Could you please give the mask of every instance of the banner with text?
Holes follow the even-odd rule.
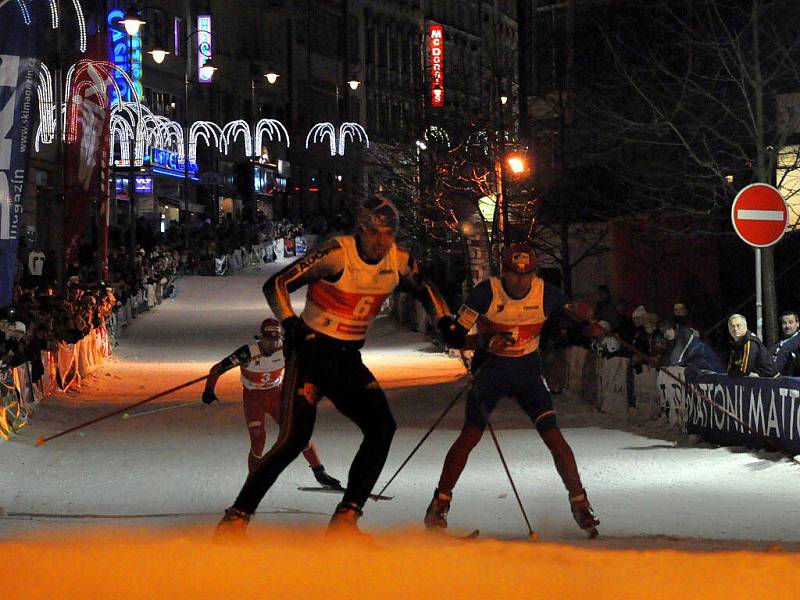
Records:
[[[671,420],[682,422],[686,432],[700,435],[706,441],[723,445],[761,445],[758,436],[748,432],[747,428],[720,410],[715,409],[699,392],[744,423],[756,433],[775,440],[785,449],[794,454],[800,454],[800,378],[731,378],[724,375],[681,369],[679,376],[685,377],[686,386],[663,374],[659,374],[658,385],[662,398],[662,404]]]
[[[0,22],[4,25],[0,41],[0,306],[6,306],[12,302],[18,240],[23,233],[22,216],[27,177],[27,158],[35,133],[35,97],[39,66],[35,47],[36,39],[30,14],[20,12],[18,3],[0,3]]]

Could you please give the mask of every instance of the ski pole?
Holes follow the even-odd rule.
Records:
[[[782,454],[796,464],[800,465],[800,462],[787,450],[778,442],[756,431],[745,422],[723,406],[717,403],[704,392],[690,385],[679,377],[666,369],[658,369],[663,373],[680,384],[684,389],[689,391],[693,398],[698,398],[712,408],[727,416],[733,421],[745,429],[751,435],[761,440],[765,445]],[[619,338],[615,333],[611,335],[625,348],[632,352],[639,357],[646,360],[651,358],[640,351],[631,344]]]
[[[494,444],[497,451],[523,517],[529,532],[529,538],[533,541],[537,541],[538,535],[533,529],[522,502],[513,478],[504,456],[497,436],[489,416],[481,406],[481,411],[485,420]],[[467,363],[464,351],[460,350],[460,357],[470,379],[474,380],[475,375],[471,372]]]
[[[533,530],[514,481],[506,461],[494,429],[487,415],[483,415],[485,416],[488,428],[506,474],[529,532],[529,538],[533,541],[537,541],[538,537],[537,533]]]
[[[80,424],[71,428],[48,437],[39,437],[36,442],[36,446],[42,446],[47,442],[67,434],[104,420],[121,413],[126,412],[132,408],[142,405],[151,401],[192,385],[208,378],[208,374],[171,388],[142,400]]]
[[[449,412],[455,405],[466,390],[470,387],[471,383],[468,383],[458,392],[444,410],[407,457],[377,495],[382,497],[385,491],[401,471],[427,439],[434,431]]]
[[[167,411],[201,403],[202,401],[194,400],[170,406],[162,407],[144,411],[132,414],[126,413],[128,412],[122,414],[122,419],[126,419],[150,415],[160,412]]]

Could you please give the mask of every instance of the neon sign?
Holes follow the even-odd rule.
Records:
[[[123,74],[115,69],[113,75],[123,100],[127,102],[132,102],[143,97],[143,88],[141,83],[142,75],[142,47],[141,32],[129,37],[124,27],[120,21],[125,18],[125,12],[120,9],[112,9],[107,16],[108,29],[111,37],[111,44],[109,52],[111,61],[130,76],[136,95],[132,94],[131,90]],[[116,91],[113,87],[109,90],[112,105],[117,103]]]
[[[202,68],[206,61],[212,59],[212,19],[211,15],[199,15],[197,18],[197,34],[198,42],[197,51],[197,59],[198,81],[201,83],[211,83],[213,78],[213,73],[205,77]]]
[[[153,148],[150,153],[149,161],[151,165],[159,166],[170,170],[183,173],[184,168],[184,162],[180,161],[176,152],[169,151]],[[189,164],[189,173],[193,175],[197,174],[198,170],[198,164],[191,162]]]
[[[438,24],[431,24],[429,27],[429,49],[431,68],[431,105],[435,107],[444,106],[444,37],[443,26]]]

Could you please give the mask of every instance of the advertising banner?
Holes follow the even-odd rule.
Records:
[[[0,37],[0,306],[11,304],[16,266],[18,239],[23,234],[22,217],[27,177],[27,158],[35,133],[35,98],[39,64],[36,54],[35,42],[37,38],[32,29],[33,25],[23,19],[16,3],[11,2],[0,5],[0,21],[3,25]]]
[[[90,38],[87,54],[88,58],[80,60],[76,65],[70,87],[67,91],[67,112],[65,146],[65,217],[64,222],[65,260],[66,266],[76,257],[81,236],[85,228],[88,207],[93,199],[98,203],[99,212],[107,216],[109,161],[110,101],[108,94],[113,82],[113,75],[105,65],[105,37],[100,33]]]

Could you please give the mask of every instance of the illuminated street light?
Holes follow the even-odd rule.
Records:
[[[278,79],[280,75],[272,70],[271,70],[265,74],[264,75],[270,85],[275,84]]]
[[[201,68],[201,75],[204,80],[210,80],[218,69],[213,63],[211,59],[207,59]]]
[[[120,22],[123,24],[126,31],[130,36],[134,36],[138,33],[141,26],[146,23],[134,12],[127,12],[124,18]]]
[[[521,155],[517,154],[512,154],[507,157],[506,161],[508,166],[513,174],[518,175],[523,174],[527,169],[527,165],[525,159]]]
[[[351,89],[351,90],[356,91],[359,86],[361,82],[354,78],[349,81],[348,80],[348,84]]]
[[[503,105],[507,104],[508,100],[508,96],[504,95],[501,95],[500,98],[501,104]]]
[[[153,49],[147,53],[150,54],[156,64],[162,64],[165,59],[166,55],[171,54],[167,51],[162,49]]]

